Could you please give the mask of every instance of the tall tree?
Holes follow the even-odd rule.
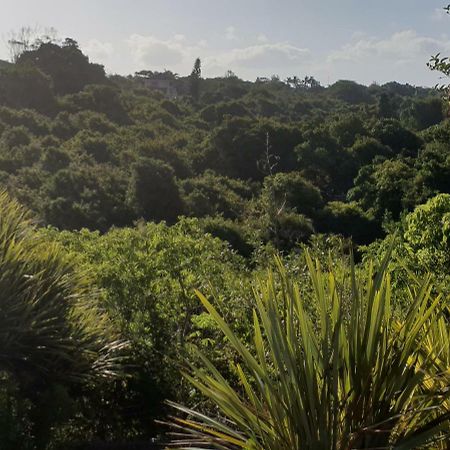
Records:
[[[53,85],[54,92],[58,95],[63,95],[75,93],[81,91],[86,85],[93,84],[107,84],[108,82],[102,65],[90,63],[89,58],[83,54],[78,46],[77,42],[70,38],[66,38],[60,46],[52,42],[44,42],[40,43],[35,47],[20,54],[17,60],[17,64],[22,67],[28,65],[35,67],[51,78]]]
[[[192,97],[195,101],[198,101],[199,97],[200,90],[201,70],[201,61],[198,57],[195,61],[193,69],[190,76],[190,93]]]

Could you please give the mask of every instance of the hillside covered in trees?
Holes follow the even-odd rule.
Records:
[[[0,70],[0,180],[9,192],[34,211],[44,224],[70,230],[85,228],[105,232],[111,227],[131,226],[138,219],[174,224],[180,216],[201,218],[209,230],[248,244],[272,242],[277,248],[289,248],[307,240],[313,232],[350,235],[358,243],[368,243],[381,236],[383,219],[398,219],[403,210],[410,210],[440,192],[450,192],[448,181],[448,127],[440,96],[432,90],[391,83],[366,87],[350,81],[340,81],[324,89],[313,78],[259,79],[254,83],[242,81],[231,73],[220,79],[201,79],[199,72],[183,78],[169,72],[160,74],[144,71],[133,77],[106,76],[103,67],[89,62],[73,40],[68,39],[60,45],[49,42],[21,54],[15,63]],[[169,100],[158,89],[146,88],[143,80],[156,77],[166,80],[180,95]]]
[[[366,86],[345,79],[325,87],[309,76],[259,78],[254,82],[244,81],[231,72],[219,78],[202,78],[200,59],[189,76],[145,70],[129,76],[107,76],[103,67],[90,61],[72,38],[62,42],[42,41],[18,54],[13,63],[0,64],[0,381],[0,449],[48,450],[114,448],[148,448],[174,439],[176,448],[276,450],[325,450],[448,448],[450,337],[448,319],[450,217],[450,121],[440,91],[398,83]],[[168,413],[189,419],[167,419]]]

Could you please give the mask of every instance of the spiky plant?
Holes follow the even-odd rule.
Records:
[[[77,270],[60,248],[42,239],[36,231],[29,212],[4,192],[0,192],[0,370],[11,375],[23,385],[29,384],[34,385],[54,382],[85,381],[93,377],[114,374],[120,367],[117,351],[124,344],[115,340],[107,333],[110,328],[106,319],[95,304],[87,277]]]
[[[353,266],[346,272],[343,286],[332,271],[326,272],[306,254],[312,288],[312,299],[317,303],[318,323],[307,309],[299,286],[288,276],[279,259],[277,271],[281,282],[277,284],[272,273],[256,285],[252,345],[248,346],[238,338],[211,303],[199,293],[199,298],[231,344],[241,361],[236,366],[239,382],[238,388],[224,377],[205,356],[201,355],[202,367],[193,367],[185,376],[221,413],[216,417],[211,417],[183,406],[171,404],[188,417],[173,419],[173,446],[177,448],[239,449],[258,450],[293,450],[412,449],[441,438],[449,428],[448,415],[441,409],[443,398],[431,389],[424,395],[423,384],[433,376],[433,360],[419,357],[419,350],[425,343],[429,324],[438,319],[441,311],[441,297],[432,298],[430,281],[427,277],[416,289],[411,288],[411,304],[402,321],[398,321],[393,313],[390,278],[386,271],[387,257],[376,272],[370,265],[365,276],[357,277]]]
[[[442,398],[441,408],[434,412],[433,416],[439,417],[440,414],[450,414],[450,398],[449,394],[450,386],[450,326],[449,321],[450,313],[450,309],[446,308],[443,315],[436,320],[430,320],[427,334],[423,342],[420,357],[421,361],[433,361],[433,366],[432,375],[424,380],[423,391],[425,396],[430,391],[436,395],[440,395]],[[448,450],[450,447],[450,439],[444,435],[442,440],[436,443],[436,449],[443,450]]]

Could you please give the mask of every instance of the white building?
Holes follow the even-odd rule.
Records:
[[[148,88],[160,91],[167,98],[171,99],[176,98],[178,93],[173,81],[169,79],[151,78],[142,78],[141,80],[144,86]]]

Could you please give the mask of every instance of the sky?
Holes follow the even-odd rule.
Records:
[[[313,76],[327,86],[339,79],[348,79],[367,84],[395,81],[431,87],[439,82],[439,74],[428,71],[426,64],[430,57],[439,52],[450,55],[450,16],[443,11],[445,0],[197,0],[0,0],[0,59],[9,59],[7,42],[11,32],[25,26],[29,26],[43,29],[53,27],[61,38],[68,37],[75,39],[91,61],[103,64],[108,73],[131,74],[139,70],[171,70],[181,75],[189,74],[197,57],[202,60],[202,76],[207,77],[223,76],[230,69],[242,79],[254,80],[258,76],[278,75],[282,78],[295,75],[299,77]]]

